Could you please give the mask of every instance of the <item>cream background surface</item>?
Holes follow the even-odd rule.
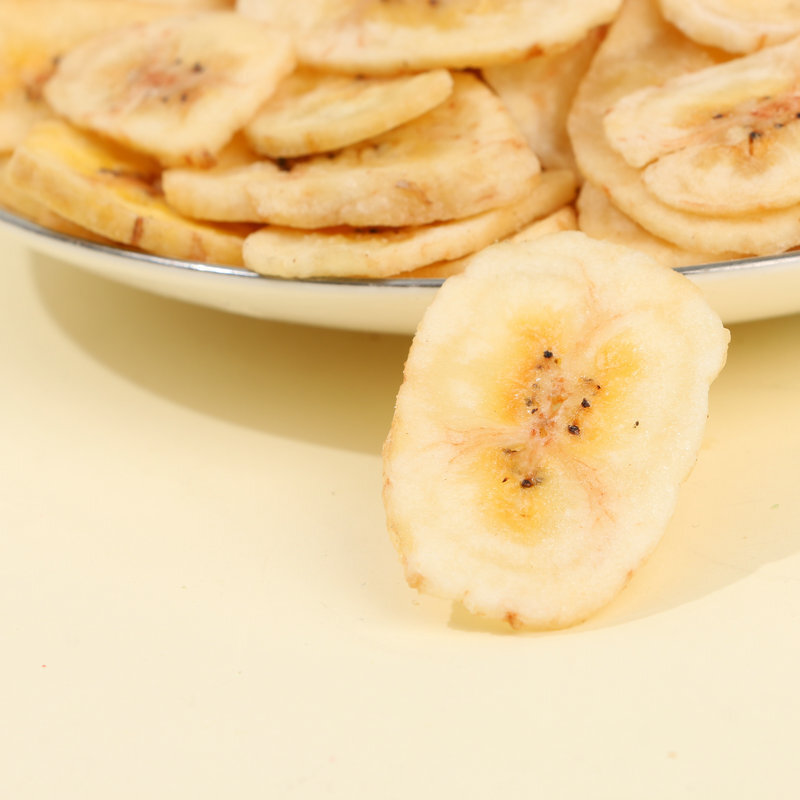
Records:
[[[9,799],[540,797],[577,798],[787,798],[796,796],[800,650],[800,315],[735,325],[727,367],[713,387],[706,441],[660,548],[614,603],[583,626],[555,634],[511,634],[504,626],[475,622],[456,605],[418,596],[406,586],[385,532],[381,500],[380,453],[410,338],[304,327],[245,318],[150,295],[30,252],[0,232],[0,795]]]

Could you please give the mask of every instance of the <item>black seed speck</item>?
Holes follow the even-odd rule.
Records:
[[[195,62],[193,66],[192,67],[192,71],[196,73],[202,73],[205,69],[203,65],[199,62]]]
[[[567,427],[568,432],[573,435],[579,435],[580,433],[580,427],[574,424],[572,424]]]
[[[538,407],[535,407],[531,409],[530,413],[533,414],[537,413],[539,409]]]
[[[534,484],[532,480],[528,478],[524,478],[521,482],[520,480],[520,486],[523,488],[529,488],[533,486]]]
[[[549,350],[545,350],[543,354],[544,358],[548,359],[553,357],[553,353]]]
[[[773,127],[777,129],[784,127],[784,123],[776,122]]]
[[[291,163],[285,158],[278,158],[276,163],[280,171],[288,172],[291,171],[292,167]]]
[[[583,398],[581,402],[581,406],[584,408],[589,408],[591,404],[590,403],[586,398]]]
[[[504,483],[508,481],[509,480],[508,477],[505,477],[502,479],[502,483]]]
[[[633,427],[635,428],[639,426],[639,420],[635,421],[635,422]]]
[[[754,130],[749,133],[748,137],[750,142],[752,143],[763,135],[760,131],[756,131]]]
[[[725,115],[726,114],[719,112],[721,113],[714,114],[712,118],[715,119],[720,119],[724,117]]]

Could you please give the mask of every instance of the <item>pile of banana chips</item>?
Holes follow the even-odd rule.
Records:
[[[800,245],[800,7],[780,0],[200,0],[0,0],[0,203],[13,212],[67,234],[181,259],[245,266],[261,274],[288,277],[447,278],[422,320],[410,351],[383,459],[386,523],[410,585],[518,627],[557,628],[580,622],[614,597],[657,544],[675,507],[678,487],[697,457],[708,412],[708,387],[725,362],[729,333],[695,286],[671,267],[781,252]]]
[[[800,12],[777,0],[755,4],[717,0],[444,0],[434,3],[417,0],[1,0],[0,5],[0,204],[54,230],[176,258],[245,266],[264,274],[291,277],[442,277],[460,272],[473,254],[502,239],[534,239],[548,232],[578,228],[593,237],[633,245],[669,267],[779,252],[800,244],[800,159],[795,157],[799,124]]]

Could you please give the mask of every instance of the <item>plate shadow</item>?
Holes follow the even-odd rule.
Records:
[[[152,294],[70,266],[42,254],[32,256],[33,281],[44,307],[63,333],[96,362],[149,392],[197,412],[255,430],[347,450],[377,454],[388,431],[411,337],[334,330],[244,317]]]

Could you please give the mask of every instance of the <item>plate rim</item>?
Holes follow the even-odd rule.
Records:
[[[0,223],[76,248],[112,256],[129,258],[139,262],[171,269],[237,278],[280,283],[346,286],[439,287],[444,283],[445,278],[367,278],[323,277],[295,278],[265,275],[242,267],[168,257],[126,247],[122,244],[114,245],[100,243],[53,230],[0,207]],[[744,271],[796,264],[800,265],[800,249],[767,256],[753,256],[673,268],[677,272],[690,276],[704,275],[734,271]]]

